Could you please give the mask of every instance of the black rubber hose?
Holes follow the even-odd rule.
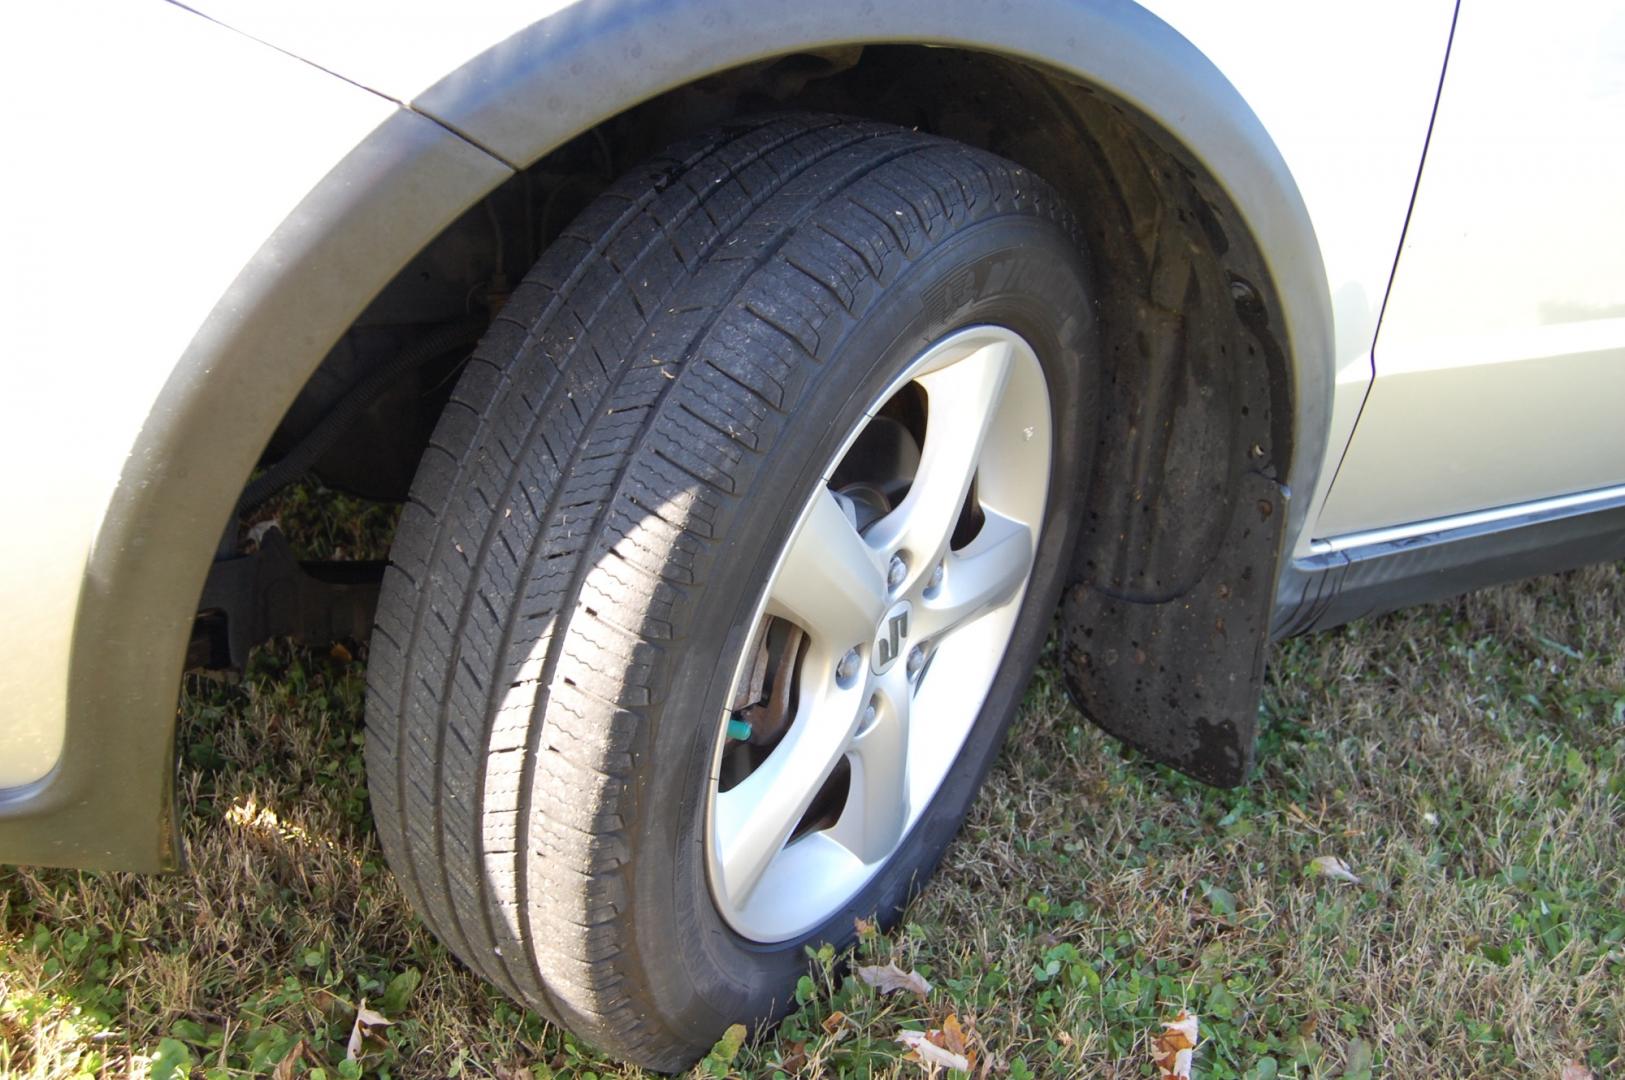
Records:
[[[468,320],[442,326],[428,333],[359,381],[320,419],[292,450],[257,476],[245,488],[236,506],[236,515],[241,516],[251,511],[313,467],[370,405],[404,373],[457,349],[474,346],[487,324],[482,320]]]

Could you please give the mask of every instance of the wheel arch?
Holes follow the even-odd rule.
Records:
[[[281,226],[223,296],[174,370],[124,469],[87,567],[70,664],[66,749],[61,766],[27,795],[40,814],[0,824],[8,858],[79,866],[154,869],[176,865],[178,852],[171,802],[175,684],[211,552],[259,452],[328,350],[411,257],[506,178],[597,123],[678,87],[743,64],[802,51],[891,41],[940,46],[999,56],[1029,72],[1059,109],[1121,125],[1125,147],[1143,138],[1168,168],[1163,180],[1196,193],[1186,225],[1229,254],[1203,266],[1208,282],[1244,281],[1226,311],[1241,312],[1277,348],[1268,382],[1278,409],[1269,459],[1282,510],[1273,539],[1249,549],[1245,561],[1266,577],[1263,604],[1271,600],[1281,537],[1296,534],[1304,507],[1286,493],[1310,490],[1321,460],[1331,399],[1331,316],[1324,269],[1306,208],[1281,155],[1246,102],[1206,57],[1162,20],[1133,3],[1075,4],[1049,0],[1026,6],[1019,20],[990,5],[933,2],[785,4],[777,15],[734,0],[605,0],[572,6],[489,48],[424,92],[346,157]]]

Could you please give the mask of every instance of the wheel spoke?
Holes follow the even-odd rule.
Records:
[[[912,692],[904,663],[899,663],[876,683],[876,716],[850,744],[852,775],[845,811],[828,834],[866,864],[888,857],[899,843],[910,816],[908,764]]]
[[[909,554],[909,577],[901,588],[907,589],[945,551],[972,484],[986,435],[998,408],[1010,366],[1013,349],[1009,341],[999,340],[916,378],[927,394],[929,418],[920,463],[907,495],[899,505],[869,531],[868,543],[888,555],[901,550]]]
[[[735,905],[744,906],[773,860],[777,856],[850,743],[860,719],[860,704],[867,700],[865,679],[848,689],[841,689],[834,680],[832,663],[803,664],[803,685],[796,707],[796,722],[765,761],[734,787],[715,796],[713,826],[724,887]]]
[[[984,613],[1005,603],[1020,589],[1030,570],[1033,558],[1033,541],[1031,529],[1023,523],[993,512],[986,512],[982,528],[974,540],[962,550],[949,553],[945,559],[943,580],[935,595],[927,595],[915,608],[915,635],[921,640],[938,638]]]
[[[793,537],[768,598],[768,613],[792,620],[829,649],[842,652],[868,640],[885,608],[887,590],[884,565],[878,553],[861,538],[828,488],[820,490]]]

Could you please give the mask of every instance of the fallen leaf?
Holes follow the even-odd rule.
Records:
[[[859,967],[858,973],[862,981],[883,994],[906,990],[923,997],[930,993],[931,984],[916,971],[903,972],[893,962],[882,966]]]
[[[933,1043],[927,1033],[918,1031],[900,1030],[895,1037],[896,1041],[910,1048],[920,1062],[934,1068],[939,1067],[969,1071],[970,1063],[963,1055],[957,1054]]]
[[[280,530],[279,520],[273,517],[255,524],[248,529],[245,539],[257,546],[263,543],[264,537],[272,530]]]
[[[1579,1061],[1570,1060],[1565,1062],[1560,1073],[1560,1080],[1593,1080],[1593,1075],[1590,1070]]]
[[[330,649],[330,658],[342,664],[347,664],[353,661],[353,657],[350,651],[343,643],[335,642]]]
[[[1353,884],[1361,884],[1361,880],[1343,859],[1330,855],[1323,855],[1315,858],[1307,865],[1310,871],[1317,874]]]
[[[793,1042],[788,1046],[789,1053],[781,1056],[776,1065],[779,1070],[789,1074],[793,1074],[801,1069],[807,1062],[804,1042]]]
[[[1173,1021],[1164,1023],[1162,1032],[1152,1038],[1152,1059],[1159,1071],[1159,1080],[1190,1080],[1194,1052],[1199,1040],[1199,1025],[1197,1016],[1182,1010]]]
[[[336,1020],[339,1015],[352,1009],[350,1002],[327,989],[317,987],[307,993],[307,1001],[313,1005],[319,1010],[330,1020]]]
[[[855,930],[859,938],[867,939],[872,936],[878,931],[874,921],[858,917],[854,921]]]
[[[942,1031],[944,1047],[950,1051],[963,1055],[967,1055],[968,1045],[967,1037],[958,1019],[956,1014],[950,1013],[945,1019]]]
[[[304,1039],[298,1039],[275,1067],[272,1074],[273,1080],[293,1080],[296,1074],[295,1069],[298,1063],[306,1051],[306,1043]]]
[[[368,1007],[364,997],[358,1006],[347,1047],[346,1060],[358,1061],[365,1050],[365,1043],[369,1038],[380,1039],[382,1028],[392,1025],[394,1022]]]
[[[827,1035],[836,1035],[847,1023],[847,1015],[843,1012],[838,1010],[833,1012],[821,1022],[821,1026]]]

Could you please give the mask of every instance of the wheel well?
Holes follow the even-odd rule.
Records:
[[[356,320],[303,388],[270,443],[267,462],[284,456],[350,390],[437,324],[492,316],[540,252],[618,173],[682,136],[751,111],[812,109],[882,120],[943,135],[1022,163],[1061,191],[1085,226],[1100,293],[1105,424],[1096,451],[1097,472],[1079,573],[1127,596],[1165,598],[1182,592],[1216,552],[1239,471],[1285,476],[1292,448],[1290,385],[1283,340],[1270,332],[1275,297],[1261,258],[1220,185],[1181,154],[1178,142],[1128,106],[1097,89],[1003,57],[957,49],[872,44],[785,56],[689,83],[619,114],[547,155],[471,209],[426,247]],[[336,487],[387,500],[403,498],[458,358],[444,354],[390,382],[314,469]],[[1160,525],[1129,564],[1117,539],[1148,515]]]
[[[1014,160],[1055,185],[1083,223],[1098,287],[1102,405],[1091,486],[1066,609],[1068,683],[1086,710],[1114,731],[1204,778],[1236,783],[1251,761],[1248,687],[1255,695],[1286,514],[1285,488],[1296,434],[1285,320],[1262,254],[1224,187],[1149,117],[1101,88],[1020,61],[964,49],[871,44],[785,55],[688,83],[620,113],[557,148],[491,193],[426,246],[349,328],[292,405],[267,450],[268,462],[290,453],[334,408],[346,403],[357,419],[318,457],[313,471],[334,486],[381,499],[401,499],[456,371],[456,354],[411,366],[358,411],[343,398],[433,326],[492,317],[541,250],[618,174],[679,137],[743,114],[808,109],[877,119],[942,135]],[[1153,726],[1185,693],[1173,684],[1195,671],[1241,683],[1241,696],[1215,707],[1235,721],[1222,737]],[[1206,651],[1177,665],[1158,649],[1174,611],[1190,623],[1179,647]],[[1097,629],[1117,644],[1104,651],[1095,645]],[[1114,678],[1120,654],[1138,659]]]

